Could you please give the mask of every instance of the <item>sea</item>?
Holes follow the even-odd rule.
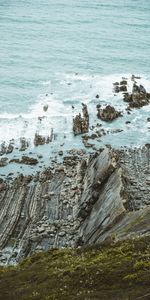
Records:
[[[102,138],[101,144],[110,144],[115,147],[130,146],[140,146],[150,141],[150,123],[146,122],[150,114],[150,105],[142,108],[133,110],[132,114],[128,115],[125,109],[126,105],[123,101],[123,94],[114,95],[113,83],[124,78],[128,78],[128,89],[132,90],[131,74],[142,77],[138,82],[143,84],[148,92],[150,92],[150,1],[144,0],[54,0],[0,0],[0,143],[14,140],[15,145],[19,145],[20,138],[24,137],[30,141],[33,153],[43,151],[35,149],[33,141],[36,132],[47,137],[52,127],[55,134],[55,142],[47,148],[48,154],[51,149],[60,150],[63,142],[67,150],[71,147],[82,147],[81,140],[73,135],[72,128],[72,118],[82,110],[82,103],[88,104],[91,125],[97,122],[96,109],[97,104],[105,105],[110,104],[123,112],[124,119],[120,118],[110,124],[102,122],[103,127],[111,133],[118,129],[123,130],[115,134],[109,134]],[[43,110],[44,105],[48,105],[48,111]],[[132,122],[126,125],[126,121]],[[100,97],[96,98],[97,93]]]

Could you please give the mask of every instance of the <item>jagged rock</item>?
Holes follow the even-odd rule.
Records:
[[[6,154],[8,154],[12,153],[14,149],[14,145],[12,144],[15,142],[10,141],[9,145],[6,147]]]
[[[44,145],[46,142],[46,138],[44,136],[40,135],[37,133],[35,134],[34,143],[35,146],[41,145]]]
[[[19,151],[25,151],[29,146],[29,145],[28,141],[24,138],[20,138],[20,145],[21,143]]]
[[[0,167],[5,167],[8,163],[8,158],[4,157],[0,159]]]
[[[125,93],[124,96],[123,100],[126,102],[130,103],[131,101],[132,103],[132,95],[128,93]]]
[[[7,146],[5,142],[4,142],[1,144],[0,155],[1,156],[5,154],[9,154],[13,152],[14,147],[13,142],[14,144],[14,141],[10,141],[8,145]]]
[[[82,103],[82,108],[83,118],[79,112],[79,115],[75,115],[77,116],[73,119],[73,129],[74,135],[76,135],[88,132],[89,128],[89,116],[87,108],[87,105],[86,105]]]
[[[124,99],[123,99],[124,101],[129,103],[129,107],[132,108],[139,108],[143,106],[148,105],[150,101],[150,97],[149,93],[147,93],[145,88],[141,85],[138,86],[135,82],[133,85],[132,93],[130,94],[128,93],[124,94]]]
[[[127,86],[125,85],[121,85],[119,91],[122,92],[126,92],[127,90]]]
[[[99,118],[104,121],[111,121],[119,117],[120,115],[121,117],[121,112],[115,110],[115,108],[109,105],[104,108],[102,109],[97,109],[98,111],[97,115],[98,117]]]

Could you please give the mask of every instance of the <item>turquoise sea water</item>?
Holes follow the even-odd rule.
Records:
[[[125,107],[120,95],[115,98],[112,91],[112,83],[124,76],[129,77],[133,74],[142,75],[142,82],[150,91],[150,1],[144,0],[75,0],[0,0],[0,141],[13,139],[18,140],[22,135],[29,139],[33,139],[35,132],[47,135],[52,126],[56,132],[71,133],[72,110],[71,105],[75,106],[77,112],[81,107],[81,102],[88,103],[92,114],[96,116],[96,104],[95,95],[99,92],[101,104],[112,103],[124,111]],[[148,125],[145,120],[150,114],[150,108],[146,107],[138,111],[134,112],[130,118],[134,122],[125,128],[120,119],[108,127],[115,128],[123,128],[124,132],[118,136],[114,135],[111,141],[116,145],[137,144],[149,141],[149,132]],[[43,104],[49,104],[48,112],[43,112]],[[45,117],[41,125],[38,120],[39,115]],[[110,142],[110,136],[103,141]]]

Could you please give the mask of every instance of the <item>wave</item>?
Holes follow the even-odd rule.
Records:
[[[131,91],[133,83],[131,80],[131,74],[113,74],[104,76],[97,74],[62,73],[57,73],[53,78],[41,83],[45,88],[45,94],[39,95],[36,102],[30,106],[27,113],[23,112],[19,114],[15,114],[6,112],[0,114],[0,141],[8,141],[12,139],[17,140],[22,136],[32,140],[37,131],[44,135],[48,135],[52,126],[58,133],[62,130],[70,132],[72,118],[74,113],[81,111],[81,103],[83,102],[88,104],[91,118],[95,119],[96,111],[96,104],[99,103],[103,105],[106,104],[111,104],[125,112],[126,105],[122,100],[122,96],[120,93],[114,96],[113,85],[114,82],[119,81],[123,78],[128,78],[128,90]],[[140,123],[141,125],[143,116],[146,117],[150,110],[150,105],[140,110],[134,111],[133,116],[132,114],[134,129]],[[150,92],[150,78],[141,75],[141,79],[137,79],[137,82],[144,85],[148,92]],[[54,92],[51,92],[52,88]],[[146,126],[144,126],[144,127],[146,131]],[[99,97],[95,96],[99,95]]]

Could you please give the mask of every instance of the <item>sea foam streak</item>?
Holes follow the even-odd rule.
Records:
[[[114,82],[119,81],[123,78],[131,78],[131,74],[126,74],[122,75],[118,74],[106,76],[97,75],[73,74],[69,74],[57,73],[54,77],[53,84],[51,79],[42,83],[45,87],[45,94],[39,95],[35,104],[29,107],[28,113],[14,114],[6,112],[0,115],[0,142],[4,141],[8,142],[12,139],[18,141],[20,137],[24,137],[30,140],[33,140],[36,132],[46,136],[50,133],[52,126],[56,132],[64,131],[66,133],[72,131],[72,116],[81,110],[81,102],[88,104],[91,115],[91,119],[96,117],[96,104],[99,103],[103,105],[111,104],[125,112],[126,105],[123,101],[120,93],[114,96],[113,87]],[[145,119],[150,111],[150,106],[146,106],[140,110],[134,110],[132,117],[132,127],[134,131],[136,127],[142,126],[142,130],[147,134],[147,124],[142,122],[143,116]],[[140,79],[136,81],[140,84],[143,84],[148,92],[150,92],[150,80],[142,75]],[[131,92],[133,83],[131,80],[128,80],[128,91]],[[43,110],[44,105],[48,106],[47,112]],[[97,100],[96,98],[97,93],[101,97]]]

